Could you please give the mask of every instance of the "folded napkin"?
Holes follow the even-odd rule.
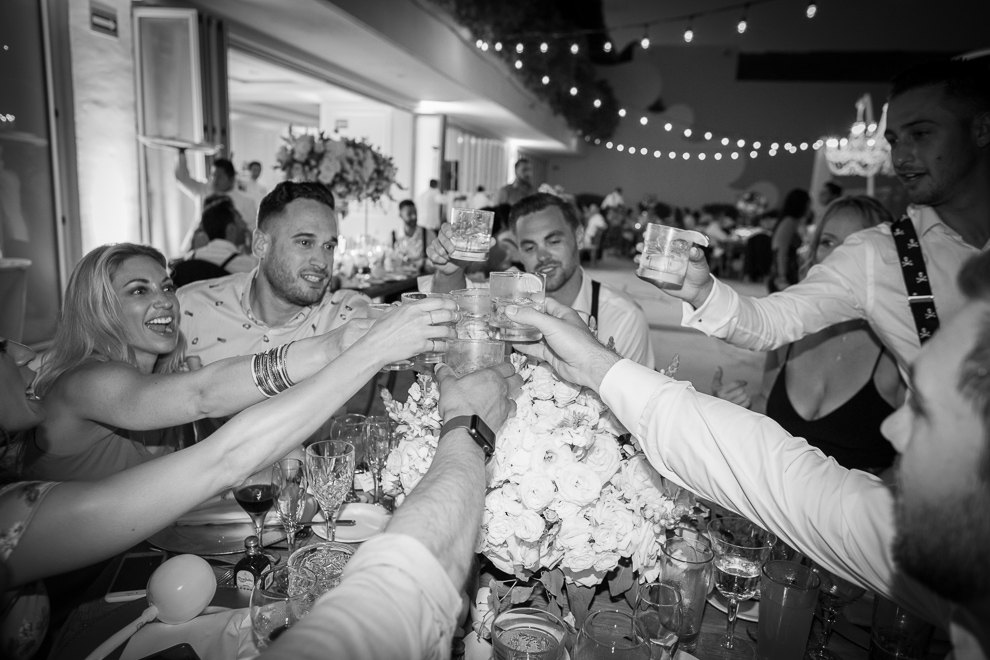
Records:
[[[182,643],[190,644],[202,660],[248,660],[260,654],[252,639],[249,610],[244,608],[200,616],[184,624],[172,625],[156,622],[146,625],[129,640],[121,656],[121,660],[137,660]]]

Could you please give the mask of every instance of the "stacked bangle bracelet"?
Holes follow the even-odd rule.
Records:
[[[293,342],[253,355],[252,360],[252,371],[254,383],[259,390],[266,398],[270,398],[294,385],[287,373],[286,360],[287,351]]]

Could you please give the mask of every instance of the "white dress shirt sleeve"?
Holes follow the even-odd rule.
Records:
[[[823,262],[813,267],[801,282],[764,298],[741,296],[730,287],[713,278],[713,288],[707,300],[695,311],[685,302],[682,309],[682,326],[696,329],[740,347],[760,351],[772,350],[837,323],[859,318],[868,318],[874,289],[873,275],[876,255],[870,241],[856,234],[838,248]]]
[[[380,659],[384,660],[449,658],[453,633],[462,605],[461,596],[438,561],[419,541],[407,535],[385,534],[365,543],[347,564],[340,585],[323,596],[305,618],[262,654],[263,659],[301,660],[332,657],[360,660]]]
[[[601,386],[601,398],[638,439],[647,457],[660,474],[682,486],[763,526],[831,571],[852,580],[902,604],[937,624],[948,624],[949,605],[896,569],[891,552],[895,531],[894,499],[889,488],[871,474],[845,469],[800,438],[793,438],[773,420],[728,402],[696,392],[688,382],[675,381],[626,359],[616,364],[606,375]]]

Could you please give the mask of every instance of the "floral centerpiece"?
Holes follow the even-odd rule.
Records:
[[[692,512],[692,495],[661,478],[596,393],[560,379],[546,363],[535,364],[517,353],[511,360],[525,382],[516,398],[517,412],[498,432],[495,452],[487,468],[487,492],[478,549],[495,567],[524,581],[537,576],[552,600],[560,601],[566,587],[569,610],[577,612],[589,606],[596,587],[608,578],[613,596],[629,591],[637,581],[654,581],[659,574],[658,556],[667,530]],[[384,491],[400,503],[427,471],[436,449],[441,421],[437,407],[440,392],[429,376],[420,375],[404,405],[381,391],[389,415],[398,422],[399,441],[387,460],[382,478]]]
[[[283,137],[284,144],[276,155],[277,161],[287,180],[304,181],[319,181],[329,186],[340,199],[362,201],[368,199],[376,202],[383,196],[389,196],[391,188],[395,183],[396,169],[393,160],[365,141],[348,138],[335,139],[326,137],[322,132],[318,135],[306,134],[295,136],[291,135]]]

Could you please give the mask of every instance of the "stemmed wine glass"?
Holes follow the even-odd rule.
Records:
[[[368,417],[366,421],[366,453],[367,463],[374,477],[374,504],[381,504],[381,475],[390,452],[394,445],[394,436],[392,430],[392,422],[388,417],[380,416],[378,417]]]
[[[776,541],[775,535],[764,530],[744,518],[738,517],[725,517],[709,522],[708,531],[714,553],[715,579],[716,588],[728,601],[726,635],[721,638],[710,635],[703,640],[704,656],[712,658],[752,657],[755,652],[753,645],[747,641],[734,635],[739,602],[754,597],[759,587],[762,567],[769,557],[771,549]]]
[[[233,490],[234,497],[243,510],[250,516],[254,525],[260,546],[264,548],[263,531],[266,516],[273,506],[273,491],[270,476],[267,469],[249,477],[241,484]]]
[[[306,450],[306,467],[312,491],[326,519],[327,540],[334,541],[337,515],[348,491],[353,485],[355,466],[355,448],[351,443],[339,441],[322,441],[311,444]]]
[[[330,435],[330,440],[347,442],[353,445],[355,450],[356,472],[365,472],[365,426],[366,416],[359,414],[345,414],[331,420]],[[347,492],[345,502],[350,503],[360,501],[352,484]]]
[[[295,536],[300,528],[300,519],[305,508],[306,492],[305,466],[301,459],[293,458],[285,458],[275,463],[272,469],[271,482],[273,493],[274,507],[280,521],[286,531],[288,548],[290,556],[294,552]]]
[[[822,610],[823,629],[821,635],[818,648],[809,650],[806,655],[807,660],[839,660],[839,656],[827,649],[833,627],[838,613],[864,595],[866,589],[833,574],[815,563],[811,569],[819,575],[821,582],[818,595],[818,600]]]
[[[657,582],[638,586],[635,612],[634,617],[643,627],[649,638],[651,650],[651,657],[655,660],[671,660],[676,654],[683,617],[682,598],[679,589],[673,583]]]

